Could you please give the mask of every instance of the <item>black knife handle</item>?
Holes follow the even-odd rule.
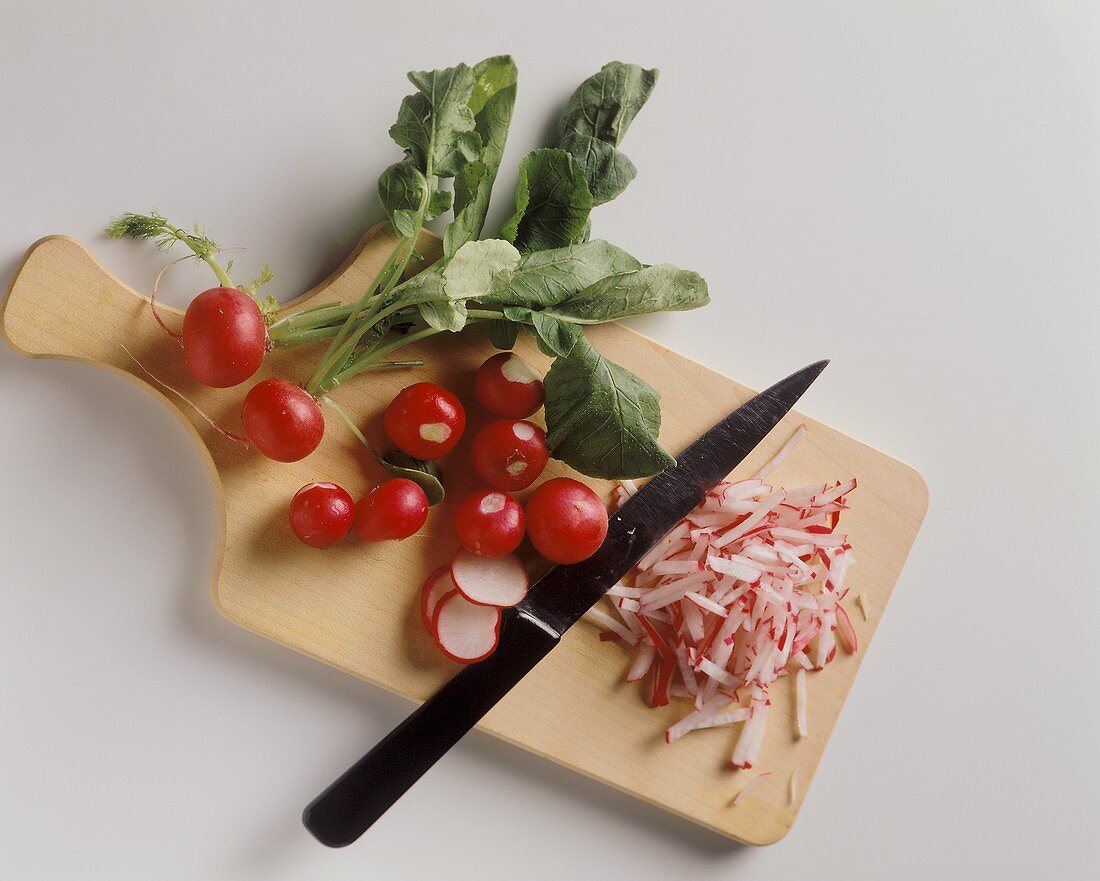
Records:
[[[322,793],[303,811],[303,824],[320,842],[331,847],[343,847],[355,841],[460,739],[559,642],[561,636],[523,614],[509,609],[502,624],[499,643],[493,655],[462,670]]]

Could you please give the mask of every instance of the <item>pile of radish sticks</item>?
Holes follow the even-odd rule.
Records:
[[[856,633],[841,601],[845,597],[844,576],[852,560],[851,544],[837,529],[849,493],[857,487],[855,479],[833,484],[815,484],[792,489],[775,489],[763,481],[806,432],[803,425],[773,460],[752,478],[718,485],[693,512],[645,555],[631,575],[607,592],[618,618],[594,607],[588,617],[603,628],[601,639],[619,641],[637,649],[626,681],[651,680],[650,707],[665,706],[673,697],[693,699],[694,710],[666,730],[669,744],[693,730],[743,724],[730,760],[733,767],[752,768],[761,749],[770,707],[769,688],[777,679],[794,674],[799,737],[806,736],[806,671],[820,670],[834,658],[838,641],[849,654],[857,650]],[[636,489],[629,481],[616,488],[617,501],[621,505]]]

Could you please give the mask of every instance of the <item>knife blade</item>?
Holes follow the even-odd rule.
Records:
[[[596,554],[581,563],[555,566],[534,584],[522,602],[504,613],[498,645],[493,655],[463,669],[314,800],[303,812],[303,824],[320,842],[331,847],[347,846],[358,838],[558,644],[564,633],[703,499],[705,493],[727,476],[776,426],[829,363],[823,359],[796,372],[749,400],[697,439],[677,457],[677,463],[654,477],[611,516],[606,540]]]

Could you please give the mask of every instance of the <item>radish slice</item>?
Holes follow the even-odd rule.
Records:
[[[443,566],[433,572],[426,580],[421,591],[420,608],[421,617],[426,629],[434,635],[433,622],[435,610],[439,602],[446,596],[456,590],[454,583],[450,575],[450,570],[448,566]]]
[[[502,608],[514,606],[525,597],[528,587],[528,576],[520,560],[514,555],[492,558],[480,557],[462,547],[455,555],[450,566],[451,576],[459,592],[470,602],[478,605]]]
[[[500,610],[494,606],[478,605],[465,599],[460,592],[455,591],[441,600],[436,607],[433,628],[438,646],[447,657],[460,663],[470,663],[481,660],[491,654],[496,647],[499,638]]]

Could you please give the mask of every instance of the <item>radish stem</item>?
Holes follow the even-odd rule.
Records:
[[[405,271],[412,253],[412,239],[402,239],[395,247],[366,290],[357,305],[348,314],[306,387],[312,394],[326,387],[326,381],[334,370],[343,365],[353,352],[354,346],[366,331],[360,332],[350,347],[346,345],[347,337],[352,333],[357,320],[369,321],[377,310],[378,306],[393,287],[396,279]],[[380,288],[378,294],[372,303],[375,291]],[[366,314],[359,318],[359,313],[364,310]]]
[[[355,424],[349,415],[333,400],[326,396],[322,400],[323,403],[332,408],[360,442],[377,458],[377,454],[370,442]]]
[[[125,214],[110,224],[105,231],[113,238],[153,239],[159,247],[166,250],[177,241],[187,246],[195,255],[209,266],[223,287],[231,288],[235,286],[227,271],[212,256],[219,251],[218,245],[210,239],[196,227],[194,233],[188,233],[170,223],[154,210],[150,215]]]
[[[380,345],[373,349],[365,357],[353,362],[342,370],[334,374],[321,388],[321,392],[329,392],[347,380],[361,373],[379,369],[378,359],[387,354],[398,349],[441,332],[435,328],[428,327]],[[401,362],[385,362],[390,365],[397,364]]]
[[[235,286],[231,278],[223,267],[212,257],[217,248],[210,248],[205,245],[206,239],[193,236],[170,224],[165,223],[165,227],[176,239],[184,244],[193,251],[195,255],[209,266],[222,286],[231,288]]]

